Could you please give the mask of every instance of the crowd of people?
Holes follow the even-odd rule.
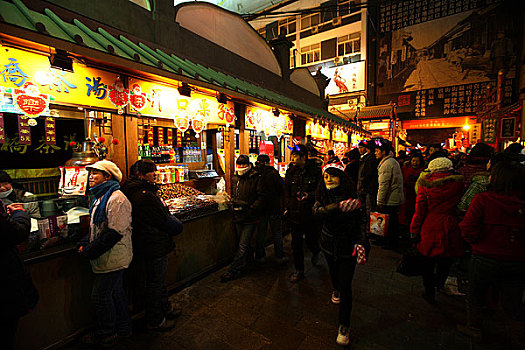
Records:
[[[458,330],[476,340],[482,340],[483,309],[490,288],[492,296],[500,295],[504,309],[514,317],[523,317],[523,294],[525,279],[525,156],[522,145],[514,144],[496,155],[492,147],[483,143],[476,144],[467,156],[451,155],[439,145],[433,145],[424,153],[417,149],[395,155],[390,140],[375,139],[362,142],[340,160],[331,150],[323,164],[309,156],[309,148],[299,143],[291,150],[291,161],[283,180],[270,162],[269,156],[260,154],[254,166],[247,155],[238,156],[231,186],[231,205],[233,220],[239,243],[233,261],[221,278],[223,284],[239,278],[252,261],[263,265],[266,260],[265,242],[270,230],[277,264],[284,265],[289,261],[283,249],[283,233],[291,232],[294,270],[289,279],[293,284],[306,278],[304,245],[311,251],[311,265],[317,265],[322,252],[327,263],[332,284],[331,302],[339,305],[337,344],[348,345],[352,302],[352,282],[356,265],[367,263],[371,242],[386,249],[396,249],[406,240],[420,255],[423,297],[429,303],[435,303],[436,292],[443,291],[452,266],[465,256],[470,258],[466,301],[467,323],[458,326]],[[90,191],[94,198],[90,210],[91,217],[90,232],[77,246],[78,253],[90,261],[95,276],[91,296],[97,319],[96,331],[84,337],[83,342],[111,346],[120,338],[132,336],[131,322],[123,280],[124,272],[132,265],[135,286],[144,305],[148,330],[161,331],[172,329],[180,311],[169,303],[165,280],[169,254],[174,248],[173,237],[182,231],[182,223],[172,215],[158,194],[155,179],[156,164],[148,160],[140,160],[131,167],[129,177],[121,187],[122,173],[115,163],[103,160],[88,166]],[[6,237],[3,241],[2,263],[11,267],[8,281],[13,287],[6,292],[6,337],[12,346],[18,319],[31,308],[38,298],[36,289],[20,298],[21,281],[27,281],[27,275],[15,247],[29,235],[29,219],[25,208],[14,200],[9,180],[0,173],[0,197],[5,204],[0,205],[0,226]],[[371,228],[370,220],[375,214],[379,218]]]

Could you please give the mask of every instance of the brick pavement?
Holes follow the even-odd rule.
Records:
[[[265,266],[252,266],[240,279],[224,284],[219,282],[220,276],[226,268],[217,271],[172,296],[169,300],[182,306],[183,313],[177,321],[175,329],[166,333],[147,333],[136,321],[134,337],[122,341],[116,349],[207,349],[214,350],[283,349],[298,350],[341,349],[334,343],[337,332],[337,306],[330,304],[331,287],[326,264],[322,258],[318,266],[311,266],[307,252],[306,279],[296,284],[289,283],[288,276],[293,270],[293,264],[289,263],[287,267],[278,267],[272,260],[272,249],[268,249],[269,259]],[[364,350],[403,349],[456,349],[460,350],[477,349],[525,349],[525,323],[507,320],[499,311],[489,310],[486,322],[488,343],[482,345],[472,344],[468,339],[455,331],[456,323],[464,320],[463,297],[438,294],[436,305],[429,305],[421,298],[422,284],[420,278],[407,278],[394,272],[401,257],[399,253],[373,247],[369,261],[365,266],[358,266],[354,280],[354,305],[351,322],[351,348]],[[291,258],[289,236],[285,241],[285,248]],[[70,349],[79,348],[74,344]]]

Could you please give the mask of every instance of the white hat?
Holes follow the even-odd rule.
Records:
[[[440,157],[433,160],[429,163],[428,168],[431,172],[442,171],[450,170],[453,168],[453,164],[451,160],[447,158],[443,157]]]
[[[122,179],[122,174],[120,170],[116,164],[110,161],[106,160],[102,160],[90,165],[86,166],[86,170],[90,170],[94,169],[103,171],[112,175],[114,179],[118,181],[119,183]]]

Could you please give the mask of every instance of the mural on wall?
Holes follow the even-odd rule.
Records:
[[[408,112],[417,117],[470,114],[475,112],[477,100],[485,94],[487,84],[495,82],[498,72],[503,69],[506,78],[505,98],[510,101],[513,91],[513,82],[516,77],[516,58],[520,44],[518,16],[512,15],[514,11],[510,3],[502,1],[489,1],[476,2],[468,0],[460,1],[447,0],[421,6],[417,1],[405,0],[395,4],[383,5],[381,11],[381,34],[378,51],[378,91],[379,103],[397,102],[400,108],[398,112]],[[410,14],[399,23],[396,19],[401,13],[402,17],[408,9]],[[392,24],[387,26],[388,18]],[[480,4],[486,6],[474,8]],[[424,14],[426,21],[422,20]]]

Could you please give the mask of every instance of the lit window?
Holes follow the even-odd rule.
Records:
[[[343,37],[338,37],[337,42],[337,55],[342,56],[350,54],[355,54],[360,52],[360,33],[358,32],[349,35],[341,36]]]
[[[131,2],[149,11],[151,11],[151,5],[149,0],[128,0]]]

